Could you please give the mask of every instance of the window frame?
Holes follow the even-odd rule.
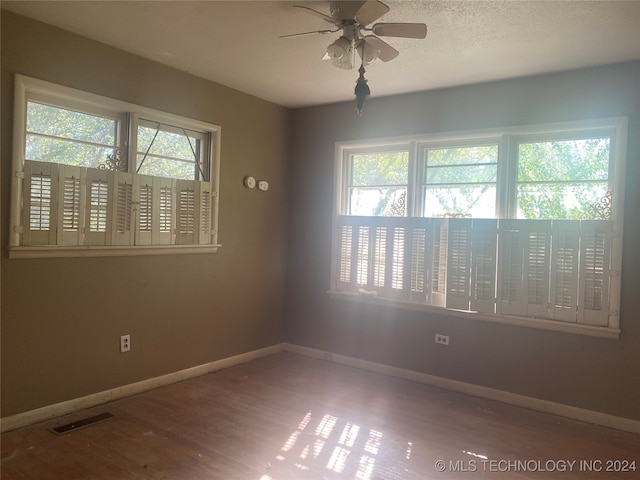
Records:
[[[221,127],[213,124],[56,84],[16,73],[14,81],[14,101],[10,222],[9,245],[9,258],[16,258],[155,255],[170,254],[214,253],[221,246],[218,242],[218,218]],[[210,208],[211,216],[206,218],[211,230],[210,242],[205,244],[164,244],[142,245],[137,244],[121,245],[114,244],[106,245],[44,245],[30,246],[22,244],[21,238],[24,230],[22,201],[24,177],[27,110],[28,100],[70,110],[111,118],[117,118],[120,123],[117,134],[120,147],[127,161],[126,173],[135,175],[136,163],[138,119],[143,118],[154,122],[176,126],[204,134],[208,139],[208,148],[204,154],[211,192]],[[162,179],[166,177],[153,177]]]
[[[332,234],[332,255],[330,288],[329,293],[331,298],[354,301],[434,313],[461,318],[465,318],[615,339],[620,338],[619,309],[620,302],[625,183],[627,152],[628,117],[603,118],[512,127],[374,139],[363,141],[343,141],[335,143],[334,172],[334,200]],[[573,323],[545,318],[529,317],[499,313],[485,313],[458,310],[414,301],[407,294],[403,298],[380,295],[376,292],[341,288],[339,276],[340,243],[339,230],[344,223],[340,220],[349,216],[348,177],[344,166],[349,156],[363,150],[385,150],[407,145],[409,152],[409,180],[407,204],[409,217],[419,217],[424,211],[422,190],[425,164],[424,153],[426,149],[498,143],[498,158],[496,192],[496,219],[506,219],[516,221],[516,206],[518,162],[518,146],[523,140],[548,141],[595,137],[593,136],[610,136],[608,184],[614,202],[610,219],[612,229],[608,318],[607,326],[596,326],[585,323]]]

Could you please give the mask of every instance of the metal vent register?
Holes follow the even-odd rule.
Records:
[[[106,412],[90,417],[82,419],[60,426],[51,429],[49,430],[57,435],[61,435],[94,425],[94,424],[108,420],[114,417],[114,415],[108,412]]]

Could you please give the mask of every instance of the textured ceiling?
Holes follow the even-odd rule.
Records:
[[[287,107],[301,107],[352,99],[357,70],[341,70],[321,59],[327,47],[339,34],[316,35],[279,39],[281,35],[329,28],[322,19],[293,8],[293,4],[302,4],[329,14],[327,1],[111,1],[1,1],[2,8],[42,21]],[[373,96],[382,96],[640,59],[640,1],[388,1],[391,10],[379,22],[425,22],[430,32],[424,40],[384,38],[400,52],[400,56],[388,63],[377,61],[369,66],[366,73]]]

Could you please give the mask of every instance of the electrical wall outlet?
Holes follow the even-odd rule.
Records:
[[[449,336],[444,335],[440,334],[435,334],[435,343],[449,346]]]
[[[120,338],[120,349],[121,353],[129,352],[131,348],[131,344],[130,335],[128,334],[126,335],[122,335]]]

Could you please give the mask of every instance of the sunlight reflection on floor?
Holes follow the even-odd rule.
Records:
[[[327,413],[320,416],[308,411],[281,447],[281,454],[276,455],[273,470],[261,476],[259,480],[278,480],[290,477],[292,464],[298,471],[320,470],[332,472],[338,478],[357,480],[372,480],[373,471],[379,466],[381,453],[384,446],[386,459],[393,458],[394,464],[399,460],[406,463],[411,459],[412,442],[402,442],[402,450],[394,452],[388,450],[398,450],[397,442],[393,445],[389,441],[385,447],[386,438],[383,432],[373,429],[369,429]],[[282,476],[278,476],[281,470]],[[408,472],[406,468],[401,469]]]

